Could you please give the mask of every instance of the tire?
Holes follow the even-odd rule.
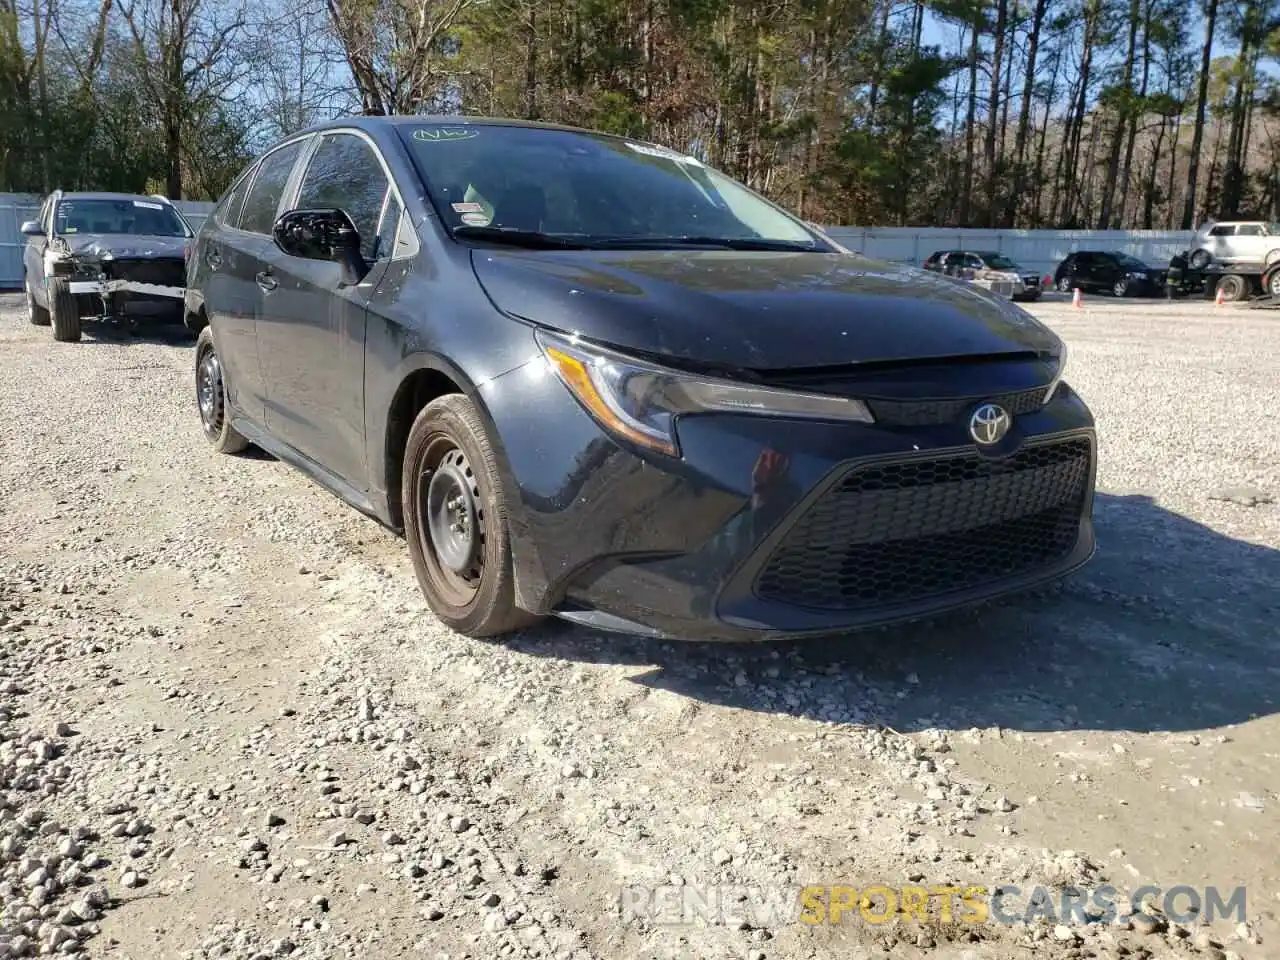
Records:
[[[1280,297],[1280,263],[1267,272],[1263,277],[1262,282],[1264,292],[1272,296]]]
[[[78,342],[81,338],[81,326],[77,299],[70,289],[70,279],[63,277],[54,277],[49,280],[49,298],[54,340],[58,342]]]
[[[1064,275],[1057,280],[1056,285],[1059,292],[1066,293],[1071,293],[1073,288],[1072,282],[1069,276]]]
[[[1130,289],[1130,285],[1128,279],[1119,279],[1113,284],[1112,291],[1117,298],[1123,298],[1129,295]]]
[[[421,410],[411,427],[403,461],[401,488],[405,533],[418,582],[429,607],[446,626],[472,638],[497,636],[527,627],[541,619],[519,608],[515,602],[515,587],[507,513],[507,494],[498,471],[495,452],[475,406],[464,395],[452,394],[437,398]]]
[[[1243,277],[1233,274],[1228,274],[1220,279],[1217,288],[1222,294],[1224,302],[1237,302],[1243,299],[1247,293],[1247,283]]]
[[[1194,270],[1203,270],[1211,261],[1212,257],[1208,250],[1198,249],[1191,254],[1188,263],[1189,267]]]
[[[1280,248],[1269,251],[1264,257],[1264,268],[1268,268],[1280,262]]]
[[[29,323],[36,326],[48,327],[51,323],[51,317],[48,309],[37,304],[28,282],[24,277],[24,289],[28,312]]]
[[[233,428],[227,415],[225,382],[211,329],[207,327],[201,331],[196,343],[195,356],[195,379],[197,408],[200,417],[202,430],[216,452],[224,454],[235,454],[245,449],[250,443]]]

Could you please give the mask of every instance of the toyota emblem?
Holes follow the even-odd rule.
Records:
[[[978,407],[970,417],[969,430],[972,437],[977,444],[984,446],[996,444],[1007,434],[1012,422],[1011,417],[1005,409],[996,404],[986,403]]]

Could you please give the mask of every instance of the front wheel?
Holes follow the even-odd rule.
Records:
[[[1069,293],[1073,290],[1073,285],[1070,277],[1065,275],[1058,279],[1056,286],[1059,291],[1063,293]]]
[[[1120,279],[1115,282],[1112,289],[1115,296],[1119,298],[1123,298],[1127,296],[1129,292],[1130,286],[1127,279]]]
[[[70,280],[65,277],[54,277],[49,280],[49,298],[54,340],[60,342],[78,342],[81,338],[81,327],[78,302],[70,287]]]
[[[429,607],[446,626],[473,638],[507,633],[532,625],[538,618],[517,607],[507,514],[507,496],[498,470],[495,452],[475,406],[463,395],[451,394],[432,401],[417,415],[409,434],[403,463],[401,491],[405,531],[416,576]]]
[[[1280,263],[1278,263],[1267,272],[1263,278],[1263,287],[1264,291],[1272,296],[1280,297]]]
[[[195,354],[195,380],[197,405],[203,432],[217,453],[234,454],[248,447],[248,441],[231,425],[227,410],[225,381],[210,327],[204,327],[197,340]]]

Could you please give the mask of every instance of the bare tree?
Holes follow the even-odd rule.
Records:
[[[326,0],[333,29],[344,51],[365,114],[382,115],[420,112],[439,96],[443,76],[442,47],[458,17],[478,0]]]
[[[120,0],[120,9],[134,47],[137,76],[145,92],[157,110],[163,129],[167,195],[176,200],[183,197],[183,162],[188,143],[183,135],[192,115],[208,109],[213,101],[219,101],[250,74],[250,63],[237,52],[246,35],[247,15],[243,0],[236,4],[217,3],[212,0]]]

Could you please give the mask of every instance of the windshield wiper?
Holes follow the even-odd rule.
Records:
[[[549,234],[533,231],[486,226],[462,225],[454,228],[453,232],[455,236],[470,239],[479,239],[533,249],[584,249],[587,245],[580,237]]]
[[[681,235],[662,237],[592,237],[585,241],[592,248],[621,248],[654,249],[708,246],[736,250],[759,251],[812,251],[817,248],[811,241],[792,241],[761,238],[747,238]]]

